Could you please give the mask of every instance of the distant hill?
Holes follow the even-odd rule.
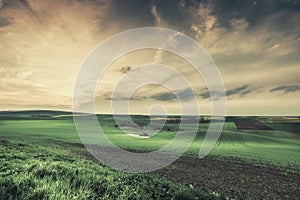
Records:
[[[72,112],[61,111],[49,110],[25,110],[21,111],[0,111],[0,119],[26,119],[30,118],[30,119],[34,118],[39,119],[53,119],[54,115],[55,116],[72,115]]]

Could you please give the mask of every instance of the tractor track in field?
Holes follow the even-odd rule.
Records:
[[[221,139],[219,138],[215,145],[216,147],[220,146],[221,142]]]
[[[235,146],[235,141],[234,137],[230,134],[229,136],[231,144],[233,145],[231,146]]]
[[[236,133],[234,135],[236,139],[242,146],[246,147],[250,147],[245,141],[244,139],[240,134]]]
[[[229,135],[230,143],[233,145],[231,146],[236,146],[237,142],[244,147],[250,147],[245,141],[243,137],[241,135],[234,133],[235,134],[231,134]],[[216,147],[220,146],[222,142],[222,138],[220,137],[216,143],[215,145]]]
[[[194,139],[194,142],[204,139],[204,138],[206,134],[207,133],[198,132]]]

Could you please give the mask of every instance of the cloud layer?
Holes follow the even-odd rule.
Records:
[[[237,0],[227,2],[220,0],[211,1],[177,0],[152,1],[144,0],[112,1],[96,0],[54,0],[50,1],[28,0],[0,0],[0,109],[45,108],[71,109],[73,85],[81,65],[88,54],[97,44],[114,34],[128,29],[147,26],[153,26],[169,28],[185,33],[199,42],[208,52],[219,68],[225,84],[228,101],[228,114],[251,114],[256,109],[248,109],[257,107],[260,111],[266,114],[299,114],[300,81],[299,77],[300,49],[300,2],[296,0],[269,1]],[[176,92],[181,98],[188,100],[195,94],[200,102],[207,102],[211,95],[217,97],[225,94],[209,94],[207,90],[203,88],[203,81],[188,64],[160,50],[137,55],[124,57],[112,65],[112,70],[108,71],[102,82],[102,87],[97,92],[96,96],[102,105],[109,105],[110,96],[118,79],[127,72],[134,69],[143,62],[158,62],[170,65],[184,75],[192,83],[193,89],[180,88]],[[131,99],[141,108],[149,102],[158,101],[168,102],[171,110],[175,99],[174,95],[155,86],[150,86],[143,89]],[[102,106],[100,112],[109,112],[109,106]],[[173,77],[165,81],[171,81],[180,86]],[[248,108],[244,107],[246,101]]]

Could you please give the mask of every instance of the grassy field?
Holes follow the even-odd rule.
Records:
[[[142,199],[221,199],[225,198],[246,199],[297,199],[300,195],[300,158],[299,154],[300,146],[300,118],[272,117],[233,117],[227,118],[221,137],[211,153],[204,159],[197,158],[199,150],[209,124],[208,122],[200,122],[197,135],[193,143],[185,155],[172,164],[165,168],[151,173],[141,174],[133,174],[116,171],[102,165],[89,154],[82,144],[78,135],[72,118],[69,113],[44,111],[30,111],[26,112],[0,112],[0,199]],[[100,115],[99,121],[105,133],[111,141],[122,148],[134,151],[150,151],[158,149],[168,143],[175,135],[179,124],[169,121],[161,132],[150,138],[137,138],[126,135],[117,127],[111,115]],[[238,130],[236,126],[237,121],[243,121],[261,123],[268,126],[271,130]],[[147,124],[147,116],[133,116],[137,124]]]

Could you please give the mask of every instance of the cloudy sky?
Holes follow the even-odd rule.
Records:
[[[300,0],[265,0],[259,1],[231,0],[225,1],[163,0],[159,1],[151,0],[100,1],[94,0],[0,0],[0,110],[44,109],[71,110],[74,84],[81,65],[95,46],[116,33],[134,28],[145,27],[156,27],[169,28],[186,34],[197,41],[204,47],[217,65],[223,79],[227,95],[227,114],[232,115],[300,115],[300,109],[300,22]],[[157,62],[171,66],[183,75],[192,85],[193,90],[188,90],[180,87],[180,82],[171,76],[168,80],[178,85],[177,93],[187,99],[193,94],[197,96],[201,111],[209,115],[211,99],[205,84],[200,75],[196,73],[188,63],[178,56],[159,50],[148,49],[130,53],[119,58],[112,64],[101,79],[95,95],[97,112],[106,113],[111,112],[110,103],[114,89],[120,77],[132,71],[139,72],[138,65],[149,62]],[[137,113],[147,113],[151,104],[162,104],[169,113],[176,113],[180,111],[177,100],[167,88],[153,84],[139,88],[133,95],[130,104],[130,112]],[[141,71],[140,76],[150,77],[154,75],[145,71]]]

